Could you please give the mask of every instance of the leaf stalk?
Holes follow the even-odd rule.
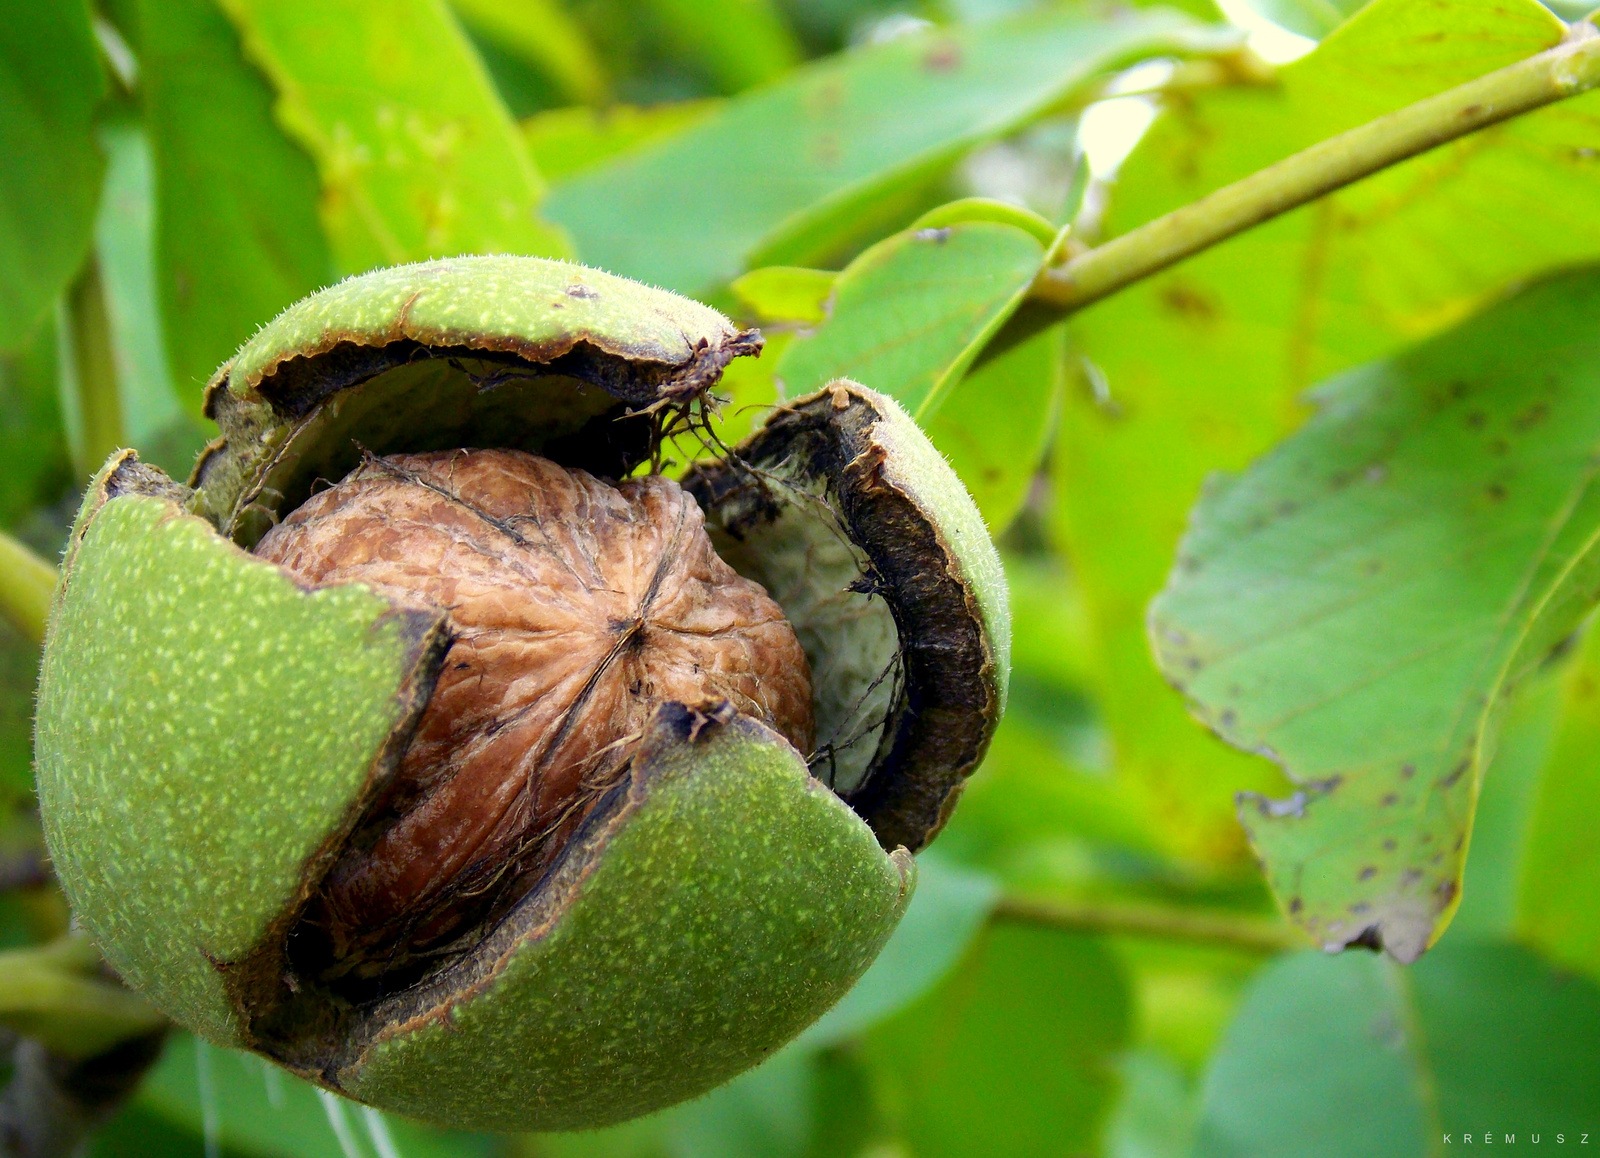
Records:
[[[0,617],[26,638],[36,642],[42,642],[50,604],[58,579],[57,569],[25,545],[10,535],[0,532]]]
[[[1003,897],[991,914],[995,920],[1046,926],[1063,931],[1117,935],[1215,946],[1268,955],[1312,947],[1305,937],[1281,922],[1256,917],[1152,905],[1087,902],[1014,896]]]

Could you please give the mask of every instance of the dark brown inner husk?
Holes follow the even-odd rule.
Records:
[[[414,978],[467,946],[532,887],[600,796],[624,774],[648,714],[664,700],[694,704],[721,699],[778,730],[804,755],[813,743],[813,709],[808,662],[781,609],[758,584],[739,576],[714,552],[696,501],[670,480],[653,475],[616,484],[517,450],[458,450],[368,459],[340,483],[313,496],[264,537],[255,552],[315,585],[362,581],[399,603],[445,609],[452,637],[435,689],[396,773],[369,808],[306,908],[290,940],[296,967],[320,980],[370,991]]]

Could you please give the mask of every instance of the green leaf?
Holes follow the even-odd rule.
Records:
[[[1561,1132],[1571,1144],[1600,1117],[1600,992],[1589,982],[1555,974],[1527,949],[1507,944],[1451,941],[1407,971],[1381,957],[1355,953],[1333,958],[1311,952],[1286,957],[1265,968],[1253,984],[1204,1080],[1202,1120],[1194,1158],[1420,1158],[1441,1154],[1441,1139],[1448,1134],[1452,1150],[1491,1129],[1497,1146],[1515,1136],[1519,1151],[1539,1136],[1541,1145],[1555,1145]]]
[[[1600,979],[1600,908],[1593,903],[1600,892],[1600,846],[1594,839],[1592,818],[1600,814],[1600,776],[1596,775],[1596,754],[1600,752],[1600,634],[1590,626],[1582,642],[1580,654],[1561,680],[1562,713],[1529,822],[1525,857],[1518,885],[1518,931],[1555,961]],[[1490,780],[1485,795],[1494,788]]]
[[[915,417],[926,423],[1003,322],[1014,312],[1043,262],[1045,249],[1034,235],[1010,225],[979,221],[901,232],[868,249],[837,277],[827,319],[810,334],[799,337],[786,350],[776,369],[785,396],[794,397],[815,391],[834,378],[848,377],[893,397]]]
[[[1144,610],[1168,570],[1189,507],[1209,470],[1242,468],[1304,418],[1296,398],[1311,381],[1439,332],[1508,287],[1543,270],[1600,255],[1600,198],[1593,124],[1600,98],[1591,95],[1556,105],[1431,152],[1228,242],[1088,310],[1074,322],[1075,335],[1105,376],[1097,396],[1069,394],[1056,461],[1062,536],[1083,584],[1100,650],[1097,687],[1124,774],[1143,785],[1173,848],[1204,859],[1243,858],[1227,788],[1269,789],[1276,778],[1262,762],[1228,751],[1200,736],[1161,687],[1145,643]],[[1194,93],[1161,118],[1120,171],[1105,229],[1121,233],[1334,133],[1548,47],[1562,35],[1559,22],[1532,0],[1377,1],[1267,86],[1235,86]]]
[[[1600,426],[1600,274],[1579,272],[1541,284],[1403,355],[1345,375],[1316,392],[1321,412],[1298,434],[1239,479],[1213,485],[1199,503],[1168,586],[1151,610],[1151,632],[1160,664],[1206,722],[1239,748],[1272,754],[1302,789],[1285,802],[1243,797],[1240,812],[1275,891],[1295,921],[1330,949],[1363,938],[1410,962],[1438,937],[1455,907],[1480,781],[1504,698],[1582,618],[1600,588],[1600,561],[1593,549],[1600,511],[1594,464]]]
[[[1510,938],[1518,931],[1520,913],[1519,898],[1530,848],[1530,828],[1542,780],[1550,759],[1563,712],[1563,681],[1539,672],[1523,687],[1515,690],[1498,730],[1492,761],[1485,770],[1462,885],[1462,902],[1450,925],[1455,936]]]
[[[62,496],[71,478],[71,467],[58,399],[56,333],[53,320],[48,319],[36,327],[29,339],[11,355],[0,354],[0,527],[12,529],[38,505]]]
[[[551,110],[535,114],[522,122],[525,138],[540,171],[549,181],[559,181],[647,144],[680,131],[708,117],[720,107],[720,100],[703,99],[671,102],[650,106],[612,105],[602,110],[581,106]]]
[[[770,266],[750,271],[734,280],[729,288],[741,306],[760,322],[778,321],[814,325],[824,321],[828,313],[828,304],[840,275],[833,271],[787,266]]]
[[[553,189],[546,211],[572,232],[584,261],[692,295],[707,296],[753,265],[813,263],[825,257],[890,193],[923,183],[972,147],[1005,134],[1087,89],[1094,79],[1124,61],[1194,46],[1202,37],[1196,24],[1167,12],[1129,15],[1107,22],[1068,8],[972,27],[933,31],[857,50],[800,69],[783,80],[732,101],[717,115],[674,137],[571,180]]]
[[[122,439],[145,459],[179,478],[185,478],[208,437],[203,427],[180,407],[173,387],[158,299],[154,232],[155,194],[149,143],[145,131],[135,124],[107,124],[100,135],[108,158],[105,186],[96,223],[96,252],[116,384],[115,401],[119,408]]]
[[[476,31],[537,67],[571,100],[582,103],[601,103],[608,97],[609,83],[604,69],[580,26],[570,17],[558,0],[449,0],[456,13]]]
[[[400,0],[378,7],[347,0],[220,0],[241,31],[247,55],[262,67],[278,90],[277,116],[284,127],[315,159],[323,183],[322,217],[340,270],[353,273],[389,264],[468,253],[513,253],[558,256],[566,251],[563,237],[535,215],[543,185],[514,122],[496,94],[482,64],[440,0]]]
[[[1095,940],[1040,927],[1005,924],[991,925],[959,968],[938,989],[869,1036],[865,1048],[901,1111],[900,1130],[910,1152],[921,1158],[962,1158],[1003,1154],[1013,1158],[1091,1152],[1118,1086],[1112,1058],[1128,1039],[1130,1014],[1126,982],[1115,958]]]
[[[973,364],[1021,303],[1054,237],[1047,223],[1026,221],[1025,211],[978,202],[957,202],[870,248],[830,281],[821,271],[774,267],[744,275],[733,288],[760,310],[807,313],[826,284],[832,284],[824,321],[787,345],[774,370],[785,397],[807,394],[840,377],[851,378],[895,397],[914,415],[966,484],[992,531],[1003,530],[1020,510],[1053,429],[1064,376],[1063,330],[1057,327],[995,351],[974,369]]]
[[[34,691],[37,685],[40,656],[40,646],[21,635],[7,623],[0,622],[0,808],[8,817],[18,804],[31,798],[33,791],[32,743]]]
[[[905,917],[874,964],[840,1003],[800,1035],[794,1048],[806,1050],[842,1043],[895,1013],[923,995],[956,964],[980,932],[999,894],[999,886],[989,875],[963,868],[932,853],[919,857],[917,888]]]
[[[1065,380],[1065,328],[1057,326],[992,355],[987,353],[948,393],[932,419],[924,418],[929,438],[961,477],[992,532],[998,534],[1010,526],[1026,502],[1045,451],[1054,432]]]
[[[89,22],[88,5],[77,0],[40,3],[35,0],[8,0],[0,10],[6,35],[0,38],[0,154],[6,161],[0,168],[0,351],[8,351],[25,341],[77,270],[89,246],[103,163],[93,137],[93,115],[106,87]]]
[[[800,60],[800,48],[771,0],[646,0],[645,6],[653,11],[669,43],[684,57],[696,63],[722,91],[732,93],[776,78]]]
[[[1153,1049],[1132,1050],[1122,1058],[1119,1068],[1123,1083],[1123,1095],[1108,1125],[1105,1158],[1188,1158],[1194,1133],[1196,1105],[1185,1076],[1169,1058]]]
[[[157,186],[157,267],[174,384],[185,411],[198,418],[204,385],[214,370],[265,321],[333,278],[333,264],[317,216],[318,181],[312,162],[272,123],[270,87],[242,57],[237,35],[211,0],[140,0],[141,76]]]
[[[266,1158],[380,1158],[399,1152],[407,1158],[487,1158],[493,1152],[489,1139],[441,1131],[369,1109],[320,1090],[257,1057],[208,1044],[185,1034],[175,1034],[138,1094],[137,1109],[191,1134],[209,1135],[231,1151]]]

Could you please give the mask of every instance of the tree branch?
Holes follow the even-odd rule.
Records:
[[[992,912],[995,920],[1041,925],[1066,931],[1125,935],[1161,940],[1204,944],[1268,954],[1312,947],[1305,938],[1281,922],[1226,913],[1207,912],[1160,906],[1082,902],[1005,896]]]
[[[1317,144],[1045,271],[1037,278],[1030,298],[1064,315],[1076,311],[1249,228],[1337,190],[1375,172],[1473,132],[1600,85],[1600,35],[1592,23],[1575,22],[1559,46],[1400,109]]]

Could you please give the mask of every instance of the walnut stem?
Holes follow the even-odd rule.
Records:
[[[1255,953],[1272,954],[1310,947],[1309,941],[1285,924],[1265,918],[1164,906],[1085,902],[1011,896],[1000,899],[991,916],[994,920],[1047,926],[1064,931],[1108,934],[1212,945]]]

